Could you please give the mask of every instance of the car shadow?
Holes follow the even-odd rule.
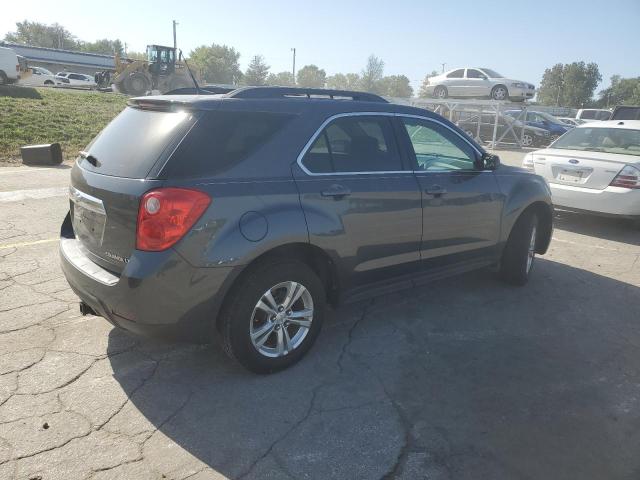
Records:
[[[120,352],[125,333],[114,328],[109,335],[109,352],[114,376],[128,396],[132,408],[124,408],[103,428],[143,440],[144,461],[173,478],[185,478],[207,467],[228,478],[437,478],[631,478],[640,472],[640,323],[640,289],[636,286],[549,260],[537,259],[532,280],[522,289],[495,282],[488,272],[477,272],[331,311],[316,345],[300,363],[286,371],[264,376],[251,374],[227,358],[218,346],[177,345],[139,339],[133,351]]]
[[[592,237],[640,246],[640,230],[632,224],[631,220],[612,218],[586,214],[582,214],[556,210],[554,217],[554,228]]]

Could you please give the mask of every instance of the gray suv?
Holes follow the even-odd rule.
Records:
[[[358,300],[483,267],[495,267],[508,283],[526,284],[536,253],[546,253],[552,233],[552,206],[549,189],[543,178],[522,169],[502,165],[448,120],[425,110],[391,104],[376,95],[357,92],[250,86],[221,95],[143,97],[134,100],[80,154],[71,172],[70,211],[62,225],[60,246],[63,272],[81,301],[81,311],[102,316],[116,326],[138,333],[159,335],[176,334],[207,341],[218,337],[227,353],[253,372],[271,372],[294,364],[310,349],[321,329],[326,304]]]

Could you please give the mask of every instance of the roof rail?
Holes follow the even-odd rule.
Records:
[[[319,98],[326,97],[330,99],[342,100],[349,99],[355,101],[362,101],[382,103],[389,103],[385,99],[378,95],[365,92],[310,88],[282,87],[276,87],[267,86],[263,87],[245,87],[239,88],[225,95],[229,98],[258,99],[269,99],[305,97],[308,98]]]

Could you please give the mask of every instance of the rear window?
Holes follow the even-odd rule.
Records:
[[[550,148],[580,150],[640,156],[640,130],[636,130],[619,128],[602,128],[598,127],[594,128],[580,127],[571,130],[552,144]]]
[[[245,159],[267,143],[294,116],[286,114],[268,112],[212,111],[207,113],[200,119],[181,144],[171,160],[171,178],[184,178],[215,175],[227,170]]]
[[[87,152],[96,160],[92,162],[86,159],[79,159],[80,164],[84,169],[107,175],[131,178],[145,178],[157,161],[162,157],[165,152],[186,130],[193,120],[193,114],[185,111],[172,112],[143,110],[131,107],[127,107],[97,136],[87,148]]]

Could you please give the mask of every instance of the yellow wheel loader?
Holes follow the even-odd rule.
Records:
[[[157,91],[161,94],[180,88],[193,87],[194,85],[185,63],[177,61],[175,48],[157,45],[147,45],[147,60],[135,60],[121,59],[116,54],[115,61],[116,74],[113,83],[115,90],[128,95],[137,96],[145,95]]]

